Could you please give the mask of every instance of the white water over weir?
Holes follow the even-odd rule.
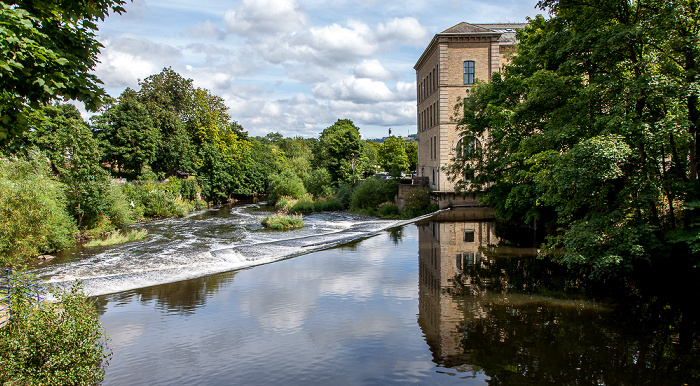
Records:
[[[145,240],[115,246],[86,249],[79,257],[62,258],[34,270],[35,274],[50,284],[70,285],[77,279],[81,280],[86,293],[95,296],[178,281],[260,265],[339,245],[374,235],[384,230],[414,221],[385,220],[344,213],[316,213],[304,217],[305,228],[286,231],[267,231],[260,226],[260,220],[271,213],[262,209],[256,204],[211,210],[194,214],[186,218],[162,220],[138,225],[148,230],[149,234]]]

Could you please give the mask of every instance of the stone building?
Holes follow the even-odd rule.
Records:
[[[456,155],[456,149],[461,145],[454,118],[455,106],[461,98],[468,96],[470,90],[477,81],[488,82],[494,72],[498,72],[509,60],[514,51],[515,33],[517,29],[523,28],[528,24],[475,24],[461,23],[440,33],[436,34],[414,67],[417,79],[417,121],[418,153],[417,176],[427,178],[429,187],[434,193],[434,198],[439,201],[441,207],[468,205],[476,205],[476,199],[454,194],[454,186],[442,168]]]

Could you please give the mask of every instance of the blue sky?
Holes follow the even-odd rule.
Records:
[[[520,22],[543,12],[535,7],[538,0],[501,0],[481,1],[467,0],[390,2],[378,0],[247,0],[227,1],[135,0],[126,4],[127,13],[120,15],[112,15],[99,25],[99,40],[104,46],[99,57],[101,62],[94,70],[111,96],[116,97],[127,87],[138,89],[138,81],[169,66],[185,77],[193,79],[195,87],[202,87],[225,99],[230,115],[253,136],[279,132],[286,136],[315,137],[338,119],[351,119],[361,130],[363,138],[385,137],[391,127],[394,134],[414,134],[416,130],[416,101],[414,65],[434,35],[458,23]]]

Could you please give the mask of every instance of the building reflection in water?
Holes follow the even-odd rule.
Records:
[[[466,208],[444,212],[424,222],[418,224],[419,232],[419,315],[418,322],[433,353],[435,363],[448,368],[453,368],[462,373],[467,373],[475,371],[462,347],[462,332],[460,327],[463,323],[464,314],[459,301],[451,295],[455,292],[461,292],[465,287],[478,292],[477,286],[470,286],[471,277],[461,275],[471,267],[484,266],[491,262],[483,253],[485,248],[498,243],[492,211],[487,208]],[[464,278],[457,283],[459,277]]]

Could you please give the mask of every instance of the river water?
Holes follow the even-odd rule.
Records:
[[[80,277],[86,290],[95,297],[112,354],[103,385],[172,385],[283,384],[287,385],[430,384],[506,385],[621,384],[697,384],[700,371],[697,353],[677,354],[677,337],[626,319],[611,306],[568,295],[565,282],[561,291],[552,289],[559,279],[555,268],[541,266],[531,250],[493,247],[500,242],[487,209],[453,210],[411,223],[339,213],[306,215],[304,229],[281,232],[262,230],[258,222],[270,209],[253,204],[209,210],[183,219],[164,220],[142,225],[150,232],[146,240],[113,247],[71,251],[34,271],[49,282],[68,283]]]

